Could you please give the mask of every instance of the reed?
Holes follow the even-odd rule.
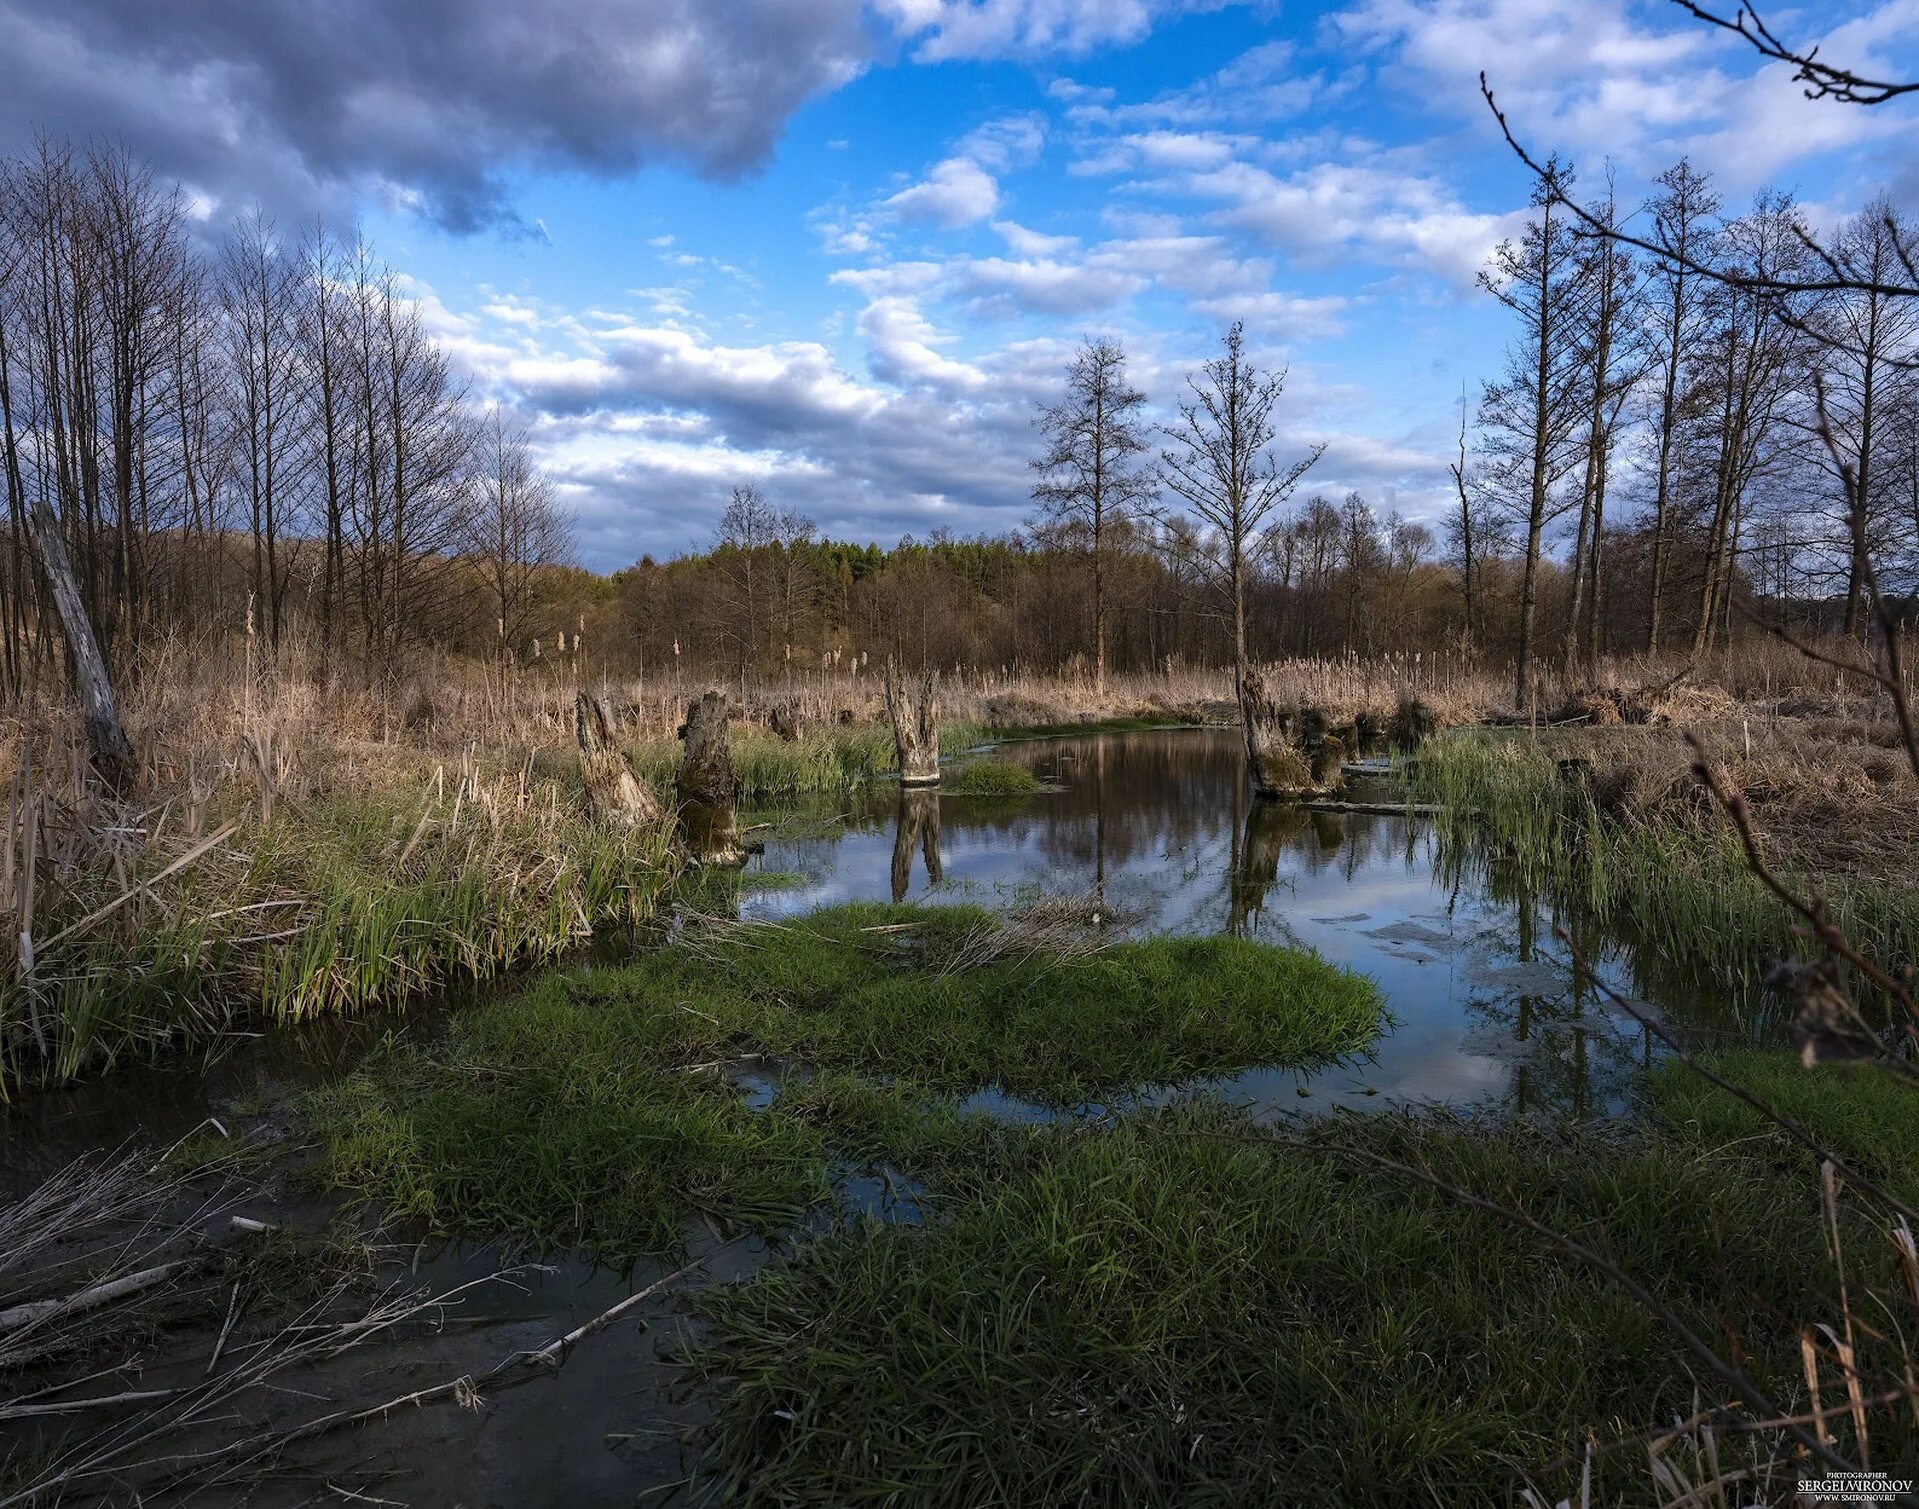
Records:
[[[1637,939],[1649,969],[1662,958],[1684,966],[1700,981],[1749,993],[1780,958],[1813,955],[1791,916],[1752,873],[1735,835],[1690,780],[1677,738],[1635,738],[1637,730],[1605,730],[1592,735],[1535,737],[1521,731],[1465,732],[1426,743],[1417,762],[1417,794],[1444,809],[1438,822],[1449,865],[1473,865],[1513,896],[1557,898]],[[1849,852],[1863,826],[1888,821],[1865,812],[1815,841],[1801,832],[1783,800],[1775,805],[1775,851],[1786,871],[1824,894],[1835,919],[1879,958],[1919,959],[1919,892],[1911,884],[1909,847],[1894,847],[1879,875],[1862,871]],[[1806,779],[1830,785],[1843,777],[1828,765]],[[1647,763],[1665,772],[1656,784],[1640,772]]]

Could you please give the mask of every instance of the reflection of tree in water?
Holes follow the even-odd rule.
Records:
[[[901,787],[899,794],[891,867],[891,896],[894,903],[902,902],[910,889],[914,850],[921,851],[929,884],[938,885],[943,877],[940,848],[941,814],[937,789]]]
[[[1554,931],[1563,925],[1582,957],[1597,959],[1607,939],[1593,918],[1549,909],[1542,925],[1539,906],[1529,899],[1519,904],[1515,916],[1515,962],[1519,967],[1544,966],[1565,982],[1558,992],[1523,986],[1511,994],[1475,995],[1464,1004],[1467,1015],[1519,1047],[1512,1078],[1513,1109],[1523,1114],[1536,1111],[1566,1112],[1578,1118],[1604,1113],[1624,1101],[1633,1075],[1649,1061],[1650,1038],[1643,1028],[1620,1021],[1607,1010],[1589,969],[1571,962]]]
[[[1634,999],[1656,1001],[1670,1007],[1681,1025],[1764,1038],[1780,1025],[1774,1020],[1775,1003],[1757,980],[1736,981],[1705,978],[1697,961],[1668,949],[1645,944],[1616,908],[1602,917],[1581,897],[1551,894],[1514,856],[1471,827],[1448,830],[1443,826],[1435,831],[1435,872],[1451,890],[1477,890],[1489,899],[1523,913],[1540,903],[1553,906],[1555,920],[1564,919],[1570,933],[1575,920],[1591,943],[1580,942],[1580,953],[1604,970],[1614,987]]]

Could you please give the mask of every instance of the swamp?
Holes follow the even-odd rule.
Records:
[[[1772,980],[1788,919],[1732,850],[1673,873],[1663,861],[1705,817],[1650,782],[1673,741],[1647,728],[1458,727],[1395,743],[1385,709],[1322,799],[1277,801],[1252,792],[1242,728],[1135,718],[1069,732],[949,726],[937,785],[902,786],[864,729],[769,744],[749,727],[729,742],[741,861],[683,869],[649,827],[596,826],[608,869],[590,938],[441,968],[423,939],[416,991],[373,990],[362,1009],[321,1011],[287,958],[240,973],[248,949],[314,950],[311,939],[229,940],[175,987],[207,1002],[240,977],[279,1005],[201,1045],[94,1021],[95,1071],[33,1089],[28,1035],[2,1122],[18,1256],[0,1276],[6,1503],[220,1498],[299,1504],[339,1492],[396,1502],[1109,1503],[1636,1500],[1647,1481],[1775,1480],[1796,1467],[1789,1437],[1733,1428],[1726,1363],[1764,1399],[1805,1403],[1801,1332],[1919,1274],[1877,1223],[1912,1199],[1919,1126],[1885,1076],[1793,1058],[1792,998]],[[1919,895],[1904,887],[1833,885],[1833,914],[1877,950],[1908,950]],[[394,820],[384,842],[398,907],[439,874],[461,817]],[[1804,1145],[1738,1096],[1758,1090],[1889,1204],[1843,1204]],[[1858,730],[1775,718],[1759,762],[1815,764]],[[1827,1390],[1902,1368],[1898,1331],[1863,1327]],[[1911,1427],[1876,1394],[1834,1425],[1900,1451]],[[673,781],[672,754],[639,744],[615,756],[646,787]],[[307,912],[346,965],[369,923]],[[493,846],[526,820],[501,807],[466,843]],[[1836,869],[1813,822],[1796,863]]]

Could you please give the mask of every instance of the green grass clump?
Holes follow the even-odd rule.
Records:
[[[715,1401],[709,1469],[728,1502],[871,1504],[1495,1503],[1515,1497],[1521,1473],[1583,1450],[1588,1431],[1621,1436],[1685,1415],[1724,1386],[1693,1381],[1690,1356],[1618,1287],[1510,1224],[1391,1175],[1328,1154],[1268,1146],[1248,1118],[1203,1104],[1098,1128],[1002,1129],[996,1151],[945,1164],[933,1220],[916,1227],[865,1222],[824,1237],[740,1287],[702,1295],[706,1341],[687,1358]],[[1746,1363],[1790,1399],[1798,1324],[1832,1297],[1814,1188],[1661,1141],[1386,1117],[1336,1134],[1506,1202],[1602,1246],[1708,1336],[1739,1335]],[[1645,1494],[1644,1451],[1599,1457],[1600,1503]],[[1577,1500],[1576,1467],[1537,1481]],[[1731,1467],[1746,1449],[1729,1439],[1722,1448]]]
[[[816,730],[789,742],[757,728],[736,729],[730,742],[741,798],[749,802],[786,800],[798,796],[836,793],[852,789],[897,770],[897,753],[891,730],[883,725],[867,724]],[[636,768],[661,795],[670,796],[677,778],[682,750],[676,741],[654,740],[630,750]],[[952,723],[940,727],[941,753],[951,756],[974,749],[989,736],[972,724]]]
[[[952,775],[945,777],[940,788],[943,794],[957,796],[1009,797],[1033,795],[1045,789],[1042,782],[1026,767],[1009,761],[991,760],[976,760],[965,765]]]
[[[1828,1064],[1806,1068],[1796,1055],[1778,1050],[1742,1049],[1705,1055],[1703,1065],[1799,1124],[1816,1141],[1908,1204],[1919,1204],[1919,1086],[1873,1065]],[[1651,1103],[1660,1116],[1687,1135],[1709,1145],[1745,1145],[1750,1156],[1768,1156],[1783,1172],[1812,1183],[1818,1176],[1817,1159],[1773,1121],[1674,1059],[1655,1069],[1650,1085]]]
[[[1269,1063],[1312,1064],[1365,1046],[1382,1014],[1375,987],[1305,954],[1229,938],[1146,940],[1071,960],[979,909],[848,905],[784,925],[744,926],[647,955],[626,966],[549,976],[521,997],[463,1012],[443,1042],[385,1050],[318,1104],[330,1183],[441,1228],[632,1252],[669,1249],[687,1210],[757,1229],[776,1229],[823,1195],[829,1150],[883,1153],[930,1140],[908,1124],[940,1099],[991,1086],[1060,1106],[1101,1093]],[[721,1071],[740,1062],[791,1064],[828,1076],[827,1087],[750,1112]]]
[[[483,978],[559,955],[607,922],[644,919],[677,870],[666,829],[635,831],[594,822],[570,792],[536,785],[525,802],[492,788],[475,798],[430,781],[323,796],[304,805],[281,804],[267,822],[248,809],[229,843],[171,879],[159,880],[167,852],[143,857],[155,891],[45,952],[34,982],[0,981],[0,1095],[21,1081],[64,1081],[101,1068],[123,1053],[153,1055],[170,1043],[215,1037],[236,1018],[301,1019],[394,1003],[452,980]]]

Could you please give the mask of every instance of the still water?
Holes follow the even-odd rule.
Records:
[[[1119,924],[1143,932],[1235,934],[1305,948],[1377,981],[1393,1019],[1369,1061],[1339,1065],[1311,1076],[1260,1070],[1211,1084],[1268,1109],[1296,1111],[1337,1103],[1358,1107],[1414,1102],[1594,1115],[1625,1109],[1635,1071],[1652,1051],[1644,1028],[1595,989],[1592,976],[1679,1023],[1702,1024],[1714,1014],[1684,981],[1582,918],[1503,883],[1496,858],[1447,848],[1429,817],[1303,811],[1251,798],[1235,731],[1172,729],[1009,743],[994,754],[1027,766],[1053,790],[1026,798],[974,798],[882,788],[851,804],[842,821],[774,825],[754,866],[769,882],[742,901],[742,914],[777,919],[846,900],[885,899],[1013,904],[1039,896],[1099,897]],[[1404,792],[1377,786],[1348,793],[1375,801],[1396,801]],[[1590,970],[1575,967],[1559,927],[1575,938]]]

